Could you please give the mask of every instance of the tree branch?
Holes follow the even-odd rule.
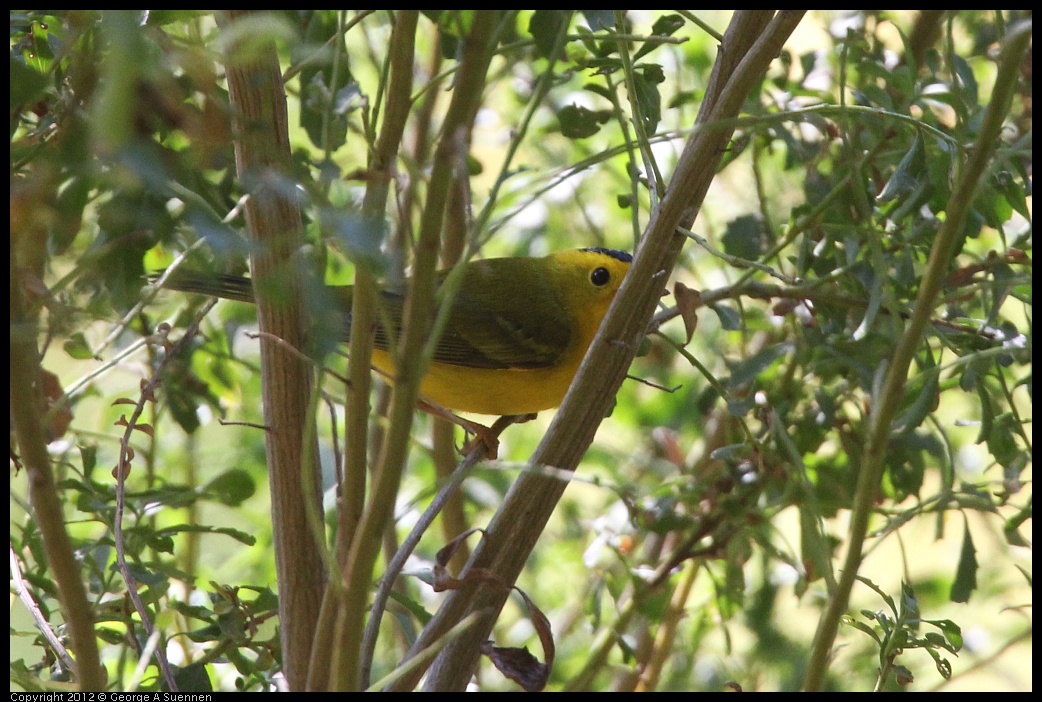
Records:
[[[574,471],[616,394],[654,310],[661,288],[679,253],[684,238],[675,232],[678,225],[690,228],[733,130],[718,123],[733,117],[802,16],[802,12],[772,13],[739,11],[732,20],[695,131],[681,157],[666,194],[653,215],[632,267],[546,436],[531,458],[531,463]],[[558,479],[532,474],[522,474],[488,527],[488,535],[479,546],[468,568],[488,568],[508,583],[514,582],[566,486]],[[485,611],[480,624],[459,636],[438,655],[425,684],[428,690],[463,690],[477,664],[480,644],[487,639],[508,593],[468,590],[453,592],[410,650],[409,657],[419,653],[468,613]],[[400,680],[393,689],[411,689],[423,671]]]
[[[53,572],[63,616],[72,639],[72,648],[75,655],[75,672],[80,691],[103,691],[105,678],[101,667],[94,629],[93,610],[88,603],[78,564],[73,552],[47,451],[46,431],[42,421],[44,402],[42,391],[40,359],[36,346],[37,326],[25,312],[18,269],[13,255],[10,262],[10,400],[11,418],[28,480],[30,501],[43,542],[48,568]]]

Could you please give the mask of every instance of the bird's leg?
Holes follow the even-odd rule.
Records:
[[[535,419],[537,415],[533,413],[518,415],[506,415],[499,417],[489,428],[482,425],[474,425],[480,430],[475,432],[475,437],[464,446],[460,453],[465,456],[480,446],[485,447],[489,460],[494,460],[498,457],[499,436],[507,427],[513,424],[526,422]]]
[[[499,435],[510,425],[534,419],[536,414],[502,416],[490,427],[465,419],[445,408],[428,400],[421,398],[418,405],[421,410],[462,427],[468,433],[474,435],[474,439],[468,441],[460,451],[462,455],[468,454],[478,446],[483,445],[489,458],[494,460],[498,456]]]
[[[427,413],[433,416],[441,418],[449,422],[462,427],[466,431],[473,434],[490,431],[488,427],[465,419],[456,414],[444,407],[426,399],[420,398],[418,404],[418,408]]]

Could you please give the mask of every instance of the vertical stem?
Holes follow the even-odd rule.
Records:
[[[45,405],[42,390],[39,353],[36,347],[36,323],[28,317],[23,304],[19,271],[13,254],[10,261],[10,401],[11,419],[29,484],[29,498],[42,539],[49,569],[53,574],[65,621],[72,639],[72,649],[75,654],[75,672],[79,689],[83,691],[104,690],[104,677],[94,632],[94,621],[70,538],[65,528],[65,521],[46,448],[47,440],[42,420]]]
[[[336,547],[338,567],[343,571],[348,567],[351,546],[364,513],[368,450],[369,399],[371,392],[371,360],[378,293],[374,273],[358,265],[352,299],[348,398],[345,428],[345,477],[339,511]],[[368,168],[368,186],[363,199],[362,210],[365,226],[383,230],[387,198],[404,129],[409,114],[415,39],[418,11],[400,11],[396,14],[390,42],[392,52],[386,114]],[[316,635],[308,684],[310,690],[328,689],[333,665],[339,665],[334,644],[337,639],[338,612],[347,605],[343,580],[335,577],[322,602],[322,615]]]
[[[313,389],[313,373],[308,363],[279,344],[261,341],[262,384],[282,641],[283,671],[292,690],[303,690],[325,581],[319,534],[312,533],[307,513],[321,513],[320,475],[317,443],[313,421],[308,420]],[[267,186],[290,161],[286,99],[276,49],[271,43],[254,51],[248,59],[240,58],[233,44],[225,49],[230,102],[235,115],[235,157],[238,177],[253,193],[246,205],[247,228],[252,241],[251,266],[255,284],[260,329],[297,349],[305,348],[306,308],[296,255],[304,241],[299,208],[276,187]],[[226,32],[233,21],[249,21],[256,14],[247,10],[217,14],[220,28]]]
[[[390,412],[389,425],[381,451],[369,502],[352,543],[345,569],[345,594],[337,619],[337,635],[331,685],[335,690],[358,690],[360,681],[359,660],[370,586],[383,531],[391,518],[409,448],[412,421],[425,362],[423,350],[427,342],[434,311],[436,274],[441,232],[451,182],[460,172],[458,165],[465,162],[467,143],[459,139],[468,133],[480,103],[485,77],[496,41],[499,11],[483,11],[476,14],[465,47],[452,97],[435,157],[415,252],[413,271],[404,308],[402,337],[399,342],[395,368],[395,386]]]
[[[351,328],[349,379],[347,424],[345,428],[347,455],[345,474],[351,482],[345,488],[344,502],[346,519],[341,519],[341,541],[346,550],[353,539],[355,525],[361,520],[367,463],[367,435],[371,381],[370,366],[377,295],[376,282],[371,272],[359,266],[354,287],[352,318],[356,323]],[[390,45],[392,52],[386,115],[368,169],[368,185],[362,204],[363,217],[368,226],[383,229],[390,183],[410,108],[416,27],[418,19],[418,11],[399,11],[396,15]]]
[[[739,11],[731,21],[709,91],[695,131],[681,156],[666,193],[657,208],[632,265],[548,433],[530,460],[534,464],[573,470],[581,460],[624,377],[658,301],[664,277],[672,269],[684,238],[676,233],[677,226],[690,227],[733,131],[722,124],[734,116],[802,16],[802,12]],[[489,568],[507,582],[513,584],[565,488],[561,480],[528,473],[519,477],[488,528],[488,534],[476,550],[469,567]],[[470,612],[482,611],[480,623],[451,642],[437,658],[424,685],[431,690],[464,690],[506,597],[505,593],[473,589],[452,592],[409,652],[415,656]],[[396,681],[394,689],[407,689],[418,682],[421,671]]]

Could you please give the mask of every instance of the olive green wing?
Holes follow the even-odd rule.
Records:
[[[458,366],[495,369],[522,368],[543,368],[553,366],[568,347],[572,337],[569,321],[563,314],[561,305],[536,266],[517,259],[490,259],[469,264],[444,333],[439,340],[434,356],[435,361]],[[206,274],[178,270],[163,285],[167,289],[203,294],[252,303],[254,299],[253,280],[238,276]],[[345,341],[349,339],[352,287],[346,286],[317,291],[317,299],[312,299],[313,310],[326,310],[316,315],[315,325]],[[387,351],[393,339],[400,337],[403,317],[404,295],[399,291],[383,291],[374,336],[375,347]]]
[[[550,367],[556,364],[571,343],[573,332],[561,305],[536,266],[529,265],[537,260],[492,259],[473,263],[468,266],[444,333],[440,338],[434,360],[449,364],[482,368],[514,368],[529,369]]]

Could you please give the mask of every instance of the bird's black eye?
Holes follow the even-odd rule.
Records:
[[[606,285],[610,280],[611,276],[609,270],[603,267],[598,267],[590,274],[590,279],[593,284],[598,287]]]

